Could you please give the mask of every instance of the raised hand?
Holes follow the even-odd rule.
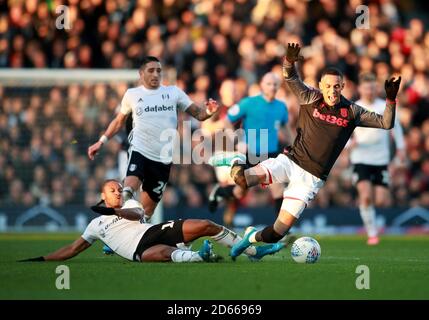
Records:
[[[399,78],[395,81],[393,77],[389,80],[385,80],[385,88],[387,100],[388,99],[392,101],[395,101],[397,94],[399,90],[401,79],[400,75]]]
[[[90,160],[94,160],[95,156],[98,152],[102,146],[104,144],[100,141],[98,141],[92,145],[88,148],[88,152],[87,153]]]
[[[219,107],[219,105],[217,101],[210,98],[206,103],[205,101],[205,103],[207,114],[211,115],[217,111]]]
[[[293,63],[297,61],[302,59],[303,57],[299,55],[300,51],[300,47],[298,43],[288,43],[287,47],[286,48],[286,53],[285,58],[288,62]]]

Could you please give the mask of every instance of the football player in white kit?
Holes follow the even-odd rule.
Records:
[[[141,85],[127,90],[122,100],[120,110],[99,140],[88,148],[88,157],[92,160],[104,144],[117,133],[124,125],[128,116],[132,113],[133,121],[133,129],[129,137],[130,145],[127,171],[124,183],[124,201],[133,198],[137,192],[141,191],[139,200],[143,204],[145,219],[150,219],[158,203],[161,199],[164,190],[169,179],[174,141],[170,138],[175,136],[177,125],[177,111],[184,111],[201,121],[208,119],[218,110],[218,103],[210,98],[202,107],[196,104],[180,89],[176,86],[161,86],[162,68],[160,61],[156,57],[148,56],[143,59],[139,72]]]
[[[21,260],[21,262],[38,261],[61,261],[74,257],[91,246],[96,240],[100,240],[110,247],[120,256],[131,261],[148,262],[161,262],[165,261],[182,262],[212,262],[217,260],[212,250],[212,244],[207,240],[203,241],[203,245],[199,251],[194,251],[182,249],[184,245],[201,237],[208,236],[218,243],[230,247],[242,239],[230,230],[209,220],[196,219],[174,220],[155,225],[141,222],[143,218],[143,211],[140,203],[133,199],[126,201],[123,207],[122,186],[117,180],[107,180],[103,185],[101,194],[105,206],[96,205],[90,208],[101,215],[91,221],[81,236],[71,244],[63,247],[45,256]],[[252,261],[257,261],[266,255],[276,253],[284,247],[280,243],[254,247],[249,247],[246,253]]]
[[[368,236],[367,245],[375,245],[379,243],[378,231],[376,224],[376,212],[375,207],[382,207],[390,204],[388,165],[391,159],[390,150],[390,135],[393,134],[396,148],[396,156],[400,163],[404,163],[406,158],[403,132],[400,124],[398,118],[396,118],[393,130],[389,131],[372,128],[357,127],[353,134],[350,145],[351,149],[350,156],[350,161],[353,166],[353,181],[357,188],[359,199],[359,210]],[[355,103],[379,114],[383,114],[385,107],[385,101],[377,97],[377,85],[375,75],[368,73],[360,75],[358,91],[359,89],[360,99]]]

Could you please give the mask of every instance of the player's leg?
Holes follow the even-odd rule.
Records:
[[[157,197],[152,196],[146,191],[144,189],[141,193],[140,198],[140,200],[144,208],[145,212],[145,217],[148,219],[150,219],[154,212],[158,203],[157,199]],[[155,201],[154,199],[155,197]]]
[[[217,209],[219,201],[223,199],[227,201],[232,200],[238,200],[243,198],[247,194],[247,189],[244,189],[237,185],[228,185],[224,186],[216,185],[215,186],[209,196],[209,211],[214,213]]]
[[[238,201],[235,199],[231,199],[227,201],[226,200],[226,204],[223,216],[223,225],[227,227],[228,228],[233,228],[233,223],[234,217],[236,213],[238,205]]]
[[[141,262],[166,262],[170,261],[177,262],[195,262],[210,261],[210,257],[213,253],[212,254],[212,249],[208,242],[205,242],[203,246],[200,251],[196,252],[197,251],[184,250],[174,247],[167,245],[162,244],[158,244],[148,248],[142,253],[141,258]]]
[[[270,181],[264,183],[269,184],[289,181],[289,185],[284,192],[284,197],[280,211],[274,224],[266,227],[263,230],[259,231],[252,227],[247,228],[243,240],[232,247],[230,255],[234,258],[241,254],[245,248],[252,243],[261,242],[273,243],[277,242],[283,238],[299,217],[307,205],[314,197],[323,185],[324,181],[316,177],[301,168],[284,155],[280,155],[275,159],[269,159],[261,163],[259,167],[266,168]]]
[[[256,169],[247,164],[245,155],[238,152],[225,152],[216,154],[210,158],[208,162],[215,167],[229,166],[231,168],[230,175],[233,179],[235,183],[243,189],[246,190],[250,187],[261,183],[266,180],[266,175],[265,171]],[[246,180],[248,176],[249,181]]]
[[[274,202],[274,210],[277,215],[280,211],[282,206],[283,200],[284,184],[275,183],[268,186],[273,200]],[[296,236],[290,234],[289,230],[284,237],[280,240],[286,245],[292,242],[296,239]]]
[[[126,201],[133,198],[138,200],[138,194],[141,188],[142,183],[144,175],[144,157],[138,152],[129,149],[129,155],[128,164],[126,172],[126,176],[124,180],[123,198],[125,202]]]
[[[386,207],[391,205],[391,198],[389,190],[389,177],[388,170],[387,166],[378,166],[374,168],[373,179],[373,183],[374,197],[373,195],[374,203],[374,211],[373,224],[371,232],[369,235],[367,243],[369,245],[375,245],[379,243],[378,229],[376,223],[376,207]]]
[[[392,200],[389,188],[387,186],[381,185],[375,185],[375,207],[379,208],[379,207],[383,208],[388,207],[392,205]]]
[[[136,191],[141,189],[141,181],[138,177],[134,176],[127,176],[124,182],[124,186],[123,195],[124,201],[135,198],[139,200],[143,206],[145,219],[148,221],[152,215],[155,209],[157,204],[144,190],[140,192],[140,197]]]
[[[208,236],[213,236],[220,233],[223,229],[223,227],[209,220],[203,219],[187,219],[183,221],[182,233],[183,231],[183,239],[185,243],[191,242],[201,237]]]
[[[199,251],[192,251],[178,247],[184,243],[183,230],[183,225],[184,221],[180,220],[174,220],[151,226],[144,234],[138,244],[134,256],[134,260],[147,261],[161,261],[188,262],[211,261],[214,255],[211,244],[208,240],[204,241],[202,246]]]
[[[386,207],[391,206],[392,201],[390,192],[389,188],[390,180],[389,174],[387,166],[379,166],[375,168],[374,179],[373,183],[375,187],[375,207]]]
[[[167,185],[169,178],[171,168],[171,164],[166,164],[154,161],[147,158],[144,158],[145,165],[143,169],[144,170],[143,175],[144,176],[141,195],[141,201],[144,207],[145,211],[145,217],[147,222],[151,218],[159,202],[162,198],[163,193]]]
[[[363,222],[365,227],[368,238],[368,244],[371,244],[373,242],[379,242],[376,240],[372,240],[377,238],[376,217],[376,211],[374,205],[373,195],[374,189],[370,180],[362,180],[357,183],[357,187],[359,200],[359,211]]]
[[[142,253],[141,257],[141,261],[144,262],[150,262],[167,261],[171,261],[171,255],[177,248],[170,246],[162,244],[157,244],[147,249]]]
[[[354,164],[354,180],[358,194],[358,198],[359,210],[368,238],[368,244],[374,244],[378,243],[377,231],[376,226],[376,214],[374,204],[374,192],[373,181],[374,183],[373,167],[365,164]]]
[[[187,243],[191,242],[201,237],[210,236],[213,240],[222,245],[230,248],[243,239],[231,230],[223,226],[221,226],[209,220],[201,219],[186,219],[183,223],[183,241]],[[279,245],[259,246],[261,247],[248,246],[243,252],[249,256],[259,259],[268,254],[272,254],[282,249],[284,245],[280,244]]]
[[[359,179],[356,186],[358,192],[359,210],[368,238],[368,244],[372,244],[372,242],[378,242],[377,236],[376,219],[376,211],[374,205],[374,189],[372,179],[372,174],[369,166],[361,166],[357,169],[358,173]]]
[[[237,185],[228,185],[224,186],[216,185],[213,189],[209,197],[209,211],[215,212],[219,201],[223,199],[241,199],[246,195],[248,187],[256,185],[266,180],[266,171],[260,168],[251,167],[246,161],[246,155],[236,152],[232,153],[224,152],[226,153],[221,153],[214,156],[208,162],[214,166],[215,166],[215,171],[219,181],[221,181],[219,177],[223,178],[225,176],[225,172],[228,172],[231,180]],[[230,169],[225,169],[227,166],[231,166]],[[259,176],[260,180],[256,180],[254,179]],[[246,181],[246,176],[248,176],[249,181]]]
[[[270,243],[277,243],[288,233],[290,229],[295,223],[306,206],[304,201],[297,199],[290,199],[286,198],[283,202],[282,207],[274,224],[266,227],[259,231],[256,228],[252,227],[247,228],[242,240],[233,246],[230,254],[233,259],[239,255],[249,246],[253,243],[261,242]]]
[[[141,182],[140,178],[136,176],[129,175],[125,177],[124,182],[123,197],[124,201],[126,201],[130,199],[133,199],[138,198],[137,194],[141,187],[142,182]]]
[[[209,196],[208,207],[210,212],[216,212],[218,205],[218,203],[224,199],[227,201],[234,199],[240,199],[244,196],[246,192],[234,183],[234,181],[230,175],[230,167],[223,166],[219,167],[215,167],[215,173],[217,180],[219,183],[214,186]]]
[[[273,200],[274,200],[275,210],[276,213],[280,212],[281,207],[283,202],[283,198],[284,186],[283,184],[275,183],[268,186],[271,193]]]

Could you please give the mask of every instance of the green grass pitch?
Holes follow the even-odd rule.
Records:
[[[0,234],[0,299],[168,299],[273,299],[277,300],[296,299],[429,299],[429,236],[384,236],[377,247],[368,247],[365,243],[365,237],[358,236],[315,237],[321,245],[322,254],[318,263],[311,265],[297,264],[291,259],[289,247],[274,256],[268,256],[259,262],[250,262],[244,255],[234,262],[229,259],[227,250],[215,243],[215,251],[226,257],[219,263],[176,264],[172,263],[131,263],[117,256],[105,256],[102,252],[101,243],[97,242],[90,248],[79,256],[65,262],[27,263],[18,263],[16,260],[45,254],[73,241],[78,235],[74,234]],[[59,275],[55,273],[56,267],[63,264],[70,268],[70,290],[57,290],[55,284],[56,279]],[[369,266],[370,276],[370,288],[358,290],[355,285],[357,276],[356,269],[360,265]],[[193,248],[198,248],[202,241],[197,241]]]

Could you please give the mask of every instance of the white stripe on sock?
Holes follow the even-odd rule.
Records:
[[[378,233],[376,223],[376,212],[374,206],[365,207],[361,206],[359,207],[360,211],[360,214],[367,232],[368,237],[372,237],[377,236]]]
[[[224,227],[222,227],[222,231],[218,233],[218,234],[211,237],[212,239],[218,243],[227,247],[230,248],[235,244],[239,242],[242,238],[234,232]],[[256,248],[253,246],[249,246],[244,252],[245,254],[250,255],[252,256],[256,254]]]
[[[196,252],[187,250],[177,249],[171,253],[171,257],[172,261],[177,263],[186,262],[199,262],[203,261],[203,260],[200,255]]]

